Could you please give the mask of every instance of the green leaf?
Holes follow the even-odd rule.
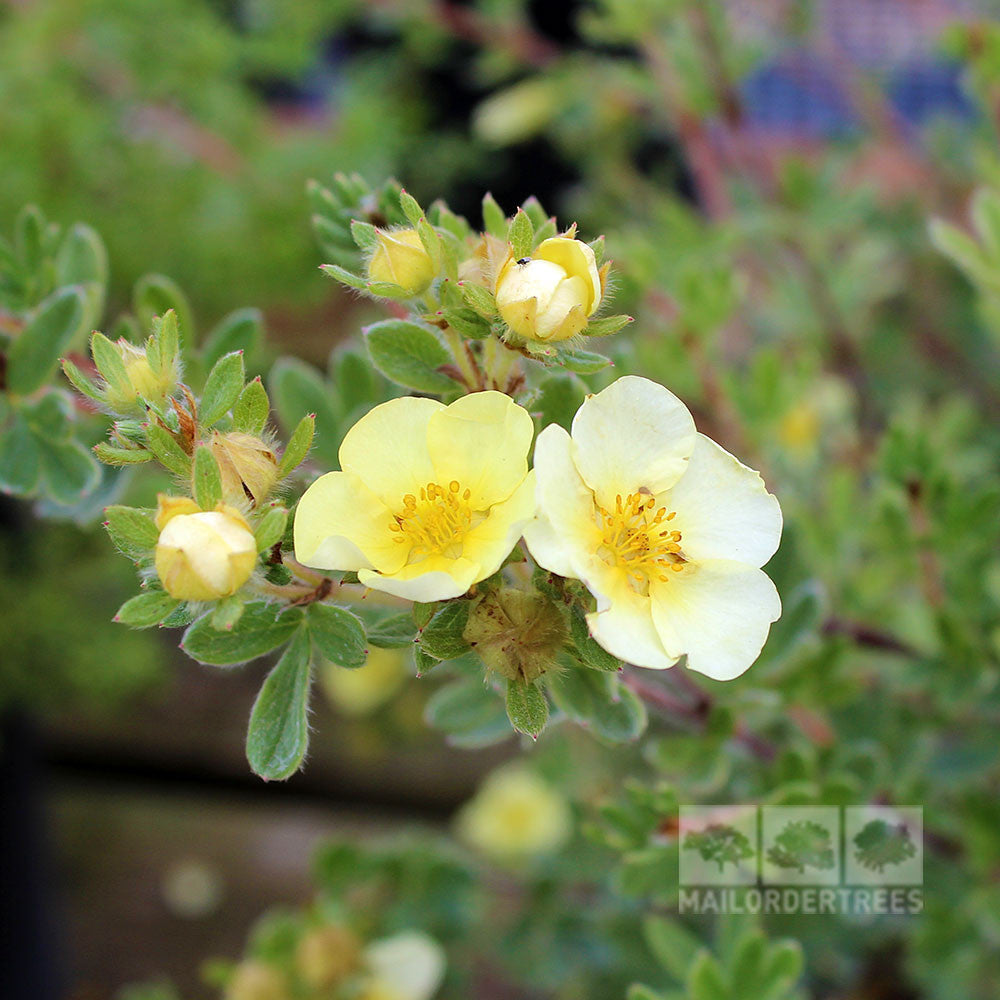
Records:
[[[81,497],[95,488],[100,480],[100,469],[94,457],[86,446],[77,441],[40,441],[41,468],[45,494],[59,505],[70,506],[80,501]]]
[[[64,286],[79,284],[97,284],[102,290],[107,283],[109,272],[107,251],[98,233],[88,225],[76,222],[65,235],[56,257],[56,272],[58,284]]]
[[[648,721],[645,707],[641,700],[613,674],[567,664],[563,671],[546,674],[546,683],[557,707],[573,720],[590,725],[597,735],[611,742],[619,743],[634,740],[644,731]]]
[[[259,376],[248,383],[240,394],[233,408],[233,419],[235,430],[256,436],[262,432],[267,422],[270,410],[269,398]]]
[[[256,308],[243,308],[230,313],[221,320],[208,335],[202,349],[202,358],[206,366],[212,366],[226,354],[234,352],[243,352],[245,356],[250,356],[259,344],[263,336],[264,324],[263,314]]]
[[[411,609],[414,622],[418,629],[424,629],[434,615],[439,606],[439,602],[423,603],[415,601]]]
[[[39,446],[27,423],[19,415],[10,427],[6,428],[0,436],[0,491],[19,496],[27,496],[33,494],[38,487],[41,473],[41,462]]]
[[[509,725],[502,704],[494,691],[479,678],[466,677],[448,683],[438,688],[428,700],[425,709],[425,721],[433,728],[449,734],[462,734],[476,731],[492,725],[498,716],[509,734]]]
[[[518,731],[534,737],[538,736],[544,728],[549,716],[549,706],[544,694],[537,685],[509,679],[507,683],[506,704],[507,715],[513,727]]]
[[[300,626],[304,617],[303,609],[294,607],[283,610],[265,602],[254,602],[247,605],[240,620],[231,632],[223,633],[212,628],[211,615],[206,615],[194,622],[186,631],[180,647],[191,657],[201,663],[225,666],[243,663],[257,658],[284,644]]]
[[[173,309],[177,316],[180,342],[189,346],[193,344],[195,331],[192,312],[189,302],[177,283],[168,277],[158,274],[148,274],[139,279],[133,289],[133,310],[139,322],[141,329],[151,329],[154,317],[163,315],[169,310]]]
[[[414,658],[414,663],[416,670],[417,677],[421,677],[428,672],[441,661],[438,660],[428,654],[419,646],[413,646]]]
[[[366,623],[369,643],[380,648],[402,648],[410,645],[414,640],[416,633],[416,627],[411,614],[407,612],[397,614],[381,615],[377,618],[370,613],[364,616]]]
[[[439,311],[437,317],[443,320],[461,335],[474,339],[485,339],[491,335],[491,325],[474,310],[467,308],[450,308]]]
[[[583,609],[578,604],[574,604],[571,610],[571,635],[576,651],[585,665],[598,670],[615,673],[622,667],[622,661],[605,650],[591,637]]]
[[[160,623],[182,603],[163,591],[157,590],[140,594],[126,601],[117,612],[113,620],[134,628],[146,628]]]
[[[586,397],[586,387],[582,381],[574,375],[562,373],[546,377],[540,384],[537,398],[531,409],[540,414],[540,423],[542,428],[554,423],[569,431],[576,413]]]
[[[399,196],[400,206],[411,225],[415,227],[420,219],[425,215],[418,201],[404,189],[402,189]]]
[[[487,193],[482,200],[482,215],[485,230],[491,235],[501,239],[506,239],[507,227],[507,222],[505,214],[493,197],[491,193]]]
[[[236,351],[225,355],[217,361],[208,375],[199,405],[199,424],[202,429],[208,428],[228,412],[236,403],[244,387],[245,378],[244,359],[241,351]]]
[[[456,382],[436,369],[455,361],[450,353],[430,331],[413,323],[401,320],[385,320],[365,328],[364,335],[371,359],[376,368],[389,379],[407,388],[434,394],[448,393],[456,389]]]
[[[281,458],[278,471],[279,479],[289,475],[305,458],[312,444],[315,430],[315,416],[311,414],[302,418],[290,437]]]
[[[258,552],[266,551],[281,541],[284,535],[288,520],[288,510],[280,506],[273,505],[265,510],[257,524],[254,532]]]
[[[470,603],[464,599],[445,603],[431,618],[420,634],[419,643],[422,650],[433,658],[443,661],[459,656],[468,651],[469,647],[463,635],[468,620]]]
[[[977,283],[990,288],[1000,288],[1000,267],[988,258],[977,243],[961,230],[939,219],[933,219],[929,225],[929,233],[931,241],[940,252],[951,259],[953,263],[966,273],[967,277]]]
[[[634,321],[633,317],[623,314],[619,314],[593,320],[588,325],[583,331],[584,335],[594,337],[613,335]]]
[[[571,371],[581,374],[591,374],[601,370],[611,364],[610,359],[594,352],[567,348],[559,348],[556,353],[556,361]]]
[[[658,916],[648,916],[643,923],[643,932],[646,942],[654,956],[667,972],[679,981],[683,982],[687,975],[688,970],[701,946],[697,938],[677,920]]]
[[[142,448],[126,448],[116,447],[101,441],[93,447],[92,451],[99,461],[107,465],[119,467],[142,464],[151,461],[154,457],[152,453]]]
[[[475,312],[487,320],[492,320],[498,316],[495,296],[487,288],[472,281],[461,281],[456,284],[461,292],[466,303]]]
[[[84,299],[79,287],[60,289],[42,303],[8,352],[7,388],[14,395],[27,395],[33,393],[43,385],[55,369],[61,356],[80,327],[84,312]]]
[[[784,995],[801,977],[804,966],[804,956],[802,948],[796,941],[782,940],[772,945],[765,960],[762,975],[763,981],[767,984],[763,1000],[776,1000]]]
[[[695,958],[690,969],[687,980],[687,989],[691,1000],[733,1000],[722,970],[716,959],[706,950],[702,950]]]
[[[125,555],[134,560],[147,556],[155,547],[159,536],[159,532],[153,520],[153,512],[146,510],[118,505],[113,505],[105,510],[105,526],[114,545]]]
[[[172,434],[151,418],[145,429],[148,446],[160,463],[169,471],[186,480],[190,477],[192,469],[191,459],[176,441]]]
[[[198,447],[195,454],[193,482],[194,488],[194,498],[200,508],[205,511],[213,511],[222,500],[222,483],[220,469],[211,449],[203,445]]]
[[[308,720],[308,706],[311,681],[311,653],[309,632],[300,628],[294,635],[279,661],[267,677],[253,706],[248,730],[246,748],[247,758],[253,771],[266,780],[284,780],[298,770],[307,750],[309,737]]]
[[[366,663],[368,652],[364,625],[358,617],[346,609],[313,602],[308,611],[309,627],[316,650],[328,660],[341,667],[360,668]]]
[[[676,1000],[670,995],[655,991],[646,985],[636,983],[630,985],[626,994],[626,1000]],[[683,993],[675,998],[677,1000],[684,1000]]]
[[[530,255],[534,240],[534,229],[531,220],[524,210],[519,208],[511,221],[507,234],[507,240],[511,246],[512,253],[515,259],[521,259]]]
[[[46,224],[45,217],[40,208],[34,205],[26,205],[19,212],[15,222],[15,244],[20,258],[27,271],[36,271],[42,262]]]
[[[316,444],[317,455],[330,467],[338,467],[338,450],[341,438],[340,420],[335,404],[337,394],[313,367],[297,359],[283,358],[277,361],[271,370],[268,386],[279,422],[286,432],[291,432],[305,414],[315,414]],[[365,359],[365,369],[370,372],[370,365]]]

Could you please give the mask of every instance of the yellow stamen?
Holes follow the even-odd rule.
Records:
[[[395,522],[389,529],[398,533],[394,541],[411,543],[411,557],[421,558],[431,554],[460,555],[462,541],[472,526],[475,514],[467,503],[472,491],[466,489],[462,495],[460,482],[452,480],[446,489],[433,481],[420,488],[419,499],[411,493],[402,497],[402,509],[394,515]]]

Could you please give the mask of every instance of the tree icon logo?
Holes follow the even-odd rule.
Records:
[[[872,819],[853,838],[855,859],[863,866],[871,871],[882,873],[886,866],[896,867],[916,855],[917,849],[906,823],[893,824],[883,819]]]
[[[807,820],[794,820],[787,823],[766,853],[768,861],[779,868],[792,869],[804,874],[807,867],[821,871],[832,869],[836,862],[834,848],[829,830],[818,822]]]
[[[720,874],[724,869],[726,864],[731,863],[738,868],[741,862],[752,857],[755,853],[748,838],[733,826],[726,824],[712,823],[702,830],[687,832],[683,842],[683,849],[697,851],[704,861],[717,864]]]

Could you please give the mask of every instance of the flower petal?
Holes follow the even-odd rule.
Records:
[[[377,568],[384,572],[393,572],[405,564],[411,545],[396,541],[400,534],[389,529],[393,521],[390,510],[356,477],[346,472],[331,472],[317,479],[306,491],[296,509],[293,533],[296,559],[306,565],[320,569],[345,571]]]
[[[404,496],[433,480],[434,472],[427,447],[427,427],[432,416],[446,407],[436,400],[417,397],[400,397],[374,407],[349,430],[340,447],[339,456],[342,470],[357,477],[393,511],[400,510]]]
[[[523,481],[527,472],[527,458],[534,430],[530,414],[506,395],[495,390],[470,394],[431,414],[427,424],[426,441],[437,482],[446,488],[450,482],[458,480],[462,490],[471,489],[470,504],[474,510],[484,510],[508,498]]]
[[[678,656],[668,653],[654,625],[649,597],[638,594],[629,586],[623,572],[610,567],[597,557],[592,557],[583,575],[584,581],[597,600],[597,611],[587,615],[587,622],[593,637],[604,649],[623,660],[638,666],[656,669],[669,668],[676,663]]]
[[[493,506],[490,510],[487,518],[466,535],[463,545],[463,557],[478,564],[480,568],[479,578],[483,579],[496,573],[522,535],[525,526],[532,520],[536,507],[535,493],[536,489],[534,472],[530,471],[522,483],[507,500]]]
[[[602,293],[600,278],[593,249],[583,241],[564,237],[551,237],[541,243],[534,253],[534,257],[551,261],[561,266],[569,276],[579,276],[585,283],[586,293],[583,300],[587,317],[593,313],[600,301]]]
[[[443,950],[434,940],[421,932],[405,931],[390,937],[373,942],[365,950],[365,961],[379,987],[384,994],[402,1000],[429,1000],[439,989],[445,972],[446,960]]]
[[[441,556],[432,556],[418,563],[409,564],[390,574],[382,574],[361,568],[358,572],[360,582],[365,586],[409,600],[421,602],[430,602],[458,597],[465,593],[472,584],[483,578],[478,564],[464,558],[452,559]]]
[[[534,453],[534,469],[537,483],[536,496],[539,509],[538,518],[524,528],[524,536],[530,552],[537,562],[545,568],[562,576],[579,577],[578,566],[596,550],[600,537],[595,520],[593,494],[581,478],[572,458],[570,436],[560,425],[552,424],[545,428],[537,438]]]
[[[718,680],[729,680],[742,674],[757,658],[766,640],[771,623],[781,615],[780,598],[771,580],[759,569],[728,560],[709,560],[701,563],[692,563],[663,583],[657,582],[651,586],[653,619],[664,642],[680,641],[681,651],[687,654],[689,667]]]
[[[606,507],[614,503],[616,495],[646,490],[656,495],[673,486],[685,471],[696,437],[694,421],[684,404],[666,388],[645,378],[626,375],[584,402],[574,418],[572,430],[574,461],[583,479]]]
[[[673,524],[682,534],[682,550],[687,557],[695,561],[710,559],[730,559],[757,567],[763,566],[777,550],[782,528],[782,515],[777,499],[768,493],[760,475],[740,462],[708,437],[699,434],[687,469],[681,478],[660,501],[678,513]]]

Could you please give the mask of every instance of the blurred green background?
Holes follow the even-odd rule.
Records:
[[[996,744],[1000,599],[999,268],[965,277],[930,241],[928,220],[941,217],[966,229],[972,191],[999,183],[1000,29],[993,4],[942,0],[711,0],[477,0],[160,0],[9,0],[0,6],[0,232],[29,201],[63,224],[84,220],[102,233],[111,261],[110,315],[125,307],[141,274],[165,273],[185,289],[203,330],[236,307],[260,306],[270,335],[257,369],[280,350],[320,365],[381,309],[350,297],[321,274],[304,185],[342,171],[397,177],[425,204],[440,196],[478,225],[481,195],[490,190],[508,213],[531,194],[589,238],[606,233],[620,310],[638,321],[609,345],[617,368],[659,379],[689,403],[701,428],[763,473],[785,509],[786,538],[771,567],[786,609],[760,664],[732,686],[709,685],[724,717],[705,733],[658,716],[643,751],[605,751],[586,734],[558,731],[534,752],[533,763],[576,800],[577,815],[596,826],[576,873],[586,886],[611,869],[622,905],[581,928],[537,871],[525,896],[536,914],[502,939],[511,965],[472,975],[479,998],[618,996],[633,978],[657,984],[655,962],[633,939],[634,920],[675,906],[669,837],[622,789],[625,776],[675,786],[680,801],[883,802],[922,804],[929,830],[925,914],[898,919],[784,918],[767,930],[801,939],[808,955],[805,997],[992,998],[1000,973],[1000,822]],[[109,618],[132,589],[132,573],[103,537],[0,498],[0,704],[16,719],[43,720],[36,755],[54,855],[59,973],[74,1000],[105,1000],[128,981],[170,976],[188,997],[214,996],[198,972],[203,957],[240,955],[250,922],[269,905],[307,900],[309,854],[320,833],[362,839],[415,820],[442,830],[485,772],[520,750],[514,742],[473,751],[450,748],[422,722],[426,693],[398,663],[360,693],[328,690],[306,772],[281,789],[260,787],[248,775],[241,744],[260,664],[238,675],[213,674],[184,660],[166,636],[114,628]],[[995,256],[998,231],[980,219],[979,238]],[[192,865],[205,905],[185,903]],[[5,746],[27,739],[19,720]]]

